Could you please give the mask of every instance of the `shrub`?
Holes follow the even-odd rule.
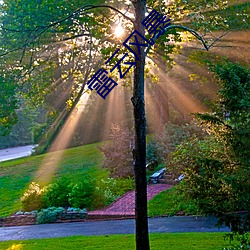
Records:
[[[38,183],[34,182],[32,182],[29,186],[28,190],[27,190],[21,198],[22,205],[22,209],[25,211],[29,211],[38,210],[42,208],[43,206],[43,199],[44,189],[40,187]]]
[[[116,197],[113,193],[112,190],[113,188],[116,184],[116,180],[113,178],[105,178],[107,179],[102,179],[97,181],[96,184],[93,195],[93,204],[95,209],[103,207],[110,204],[111,203],[116,199]]]
[[[93,204],[95,208],[98,208],[106,206],[110,204],[126,192],[127,192],[134,189],[134,180],[131,178],[121,178],[117,179],[111,178],[105,178],[107,179],[102,179],[96,182],[96,185],[95,190],[93,196]]]
[[[83,213],[87,213],[87,210],[85,208],[81,209],[79,208],[69,207],[68,209],[67,207],[67,212],[76,212]]]
[[[43,209],[39,212],[38,212],[36,220],[36,224],[42,224],[55,222],[57,218],[58,214],[64,212],[64,208],[60,207],[50,207],[46,209]]]
[[[70,191],[68,200],[70,205],[74,207],[80,208],[89,207],[87,208],[91,207],[92,200],[92,196],[94,192],[94,187],[93,182],[86,179],[72,186],[72,190]]]
[[[147,144],[146,152],[147,166],[147,170],[152,171],[156,170],[155,169],[158,165],[159,161],[159,157],[157,153],[157,142],[151,139]]]
[[[44,201],[45,207],[49,207],[53,206],[60,207],[68,207],[69,205],[68,197],[71,189],[69,180],[65,178],[62,178],[49,185],[45,188],[44,199]]]
[[[228,239],[230,243],[231,246],[229,247],[223,248],[223,250],[250,250],[250,241],[247,233],[240,234],[238,233],[229,233],[225,235],[225,239]],[[238,242],[235,244],[233,244],[235,240]]]
[[[152,170],[156,168],[158,164],[163,163],[164,163],[168,155],[176,150],[176,148],[180,143],[186,139],[191,137],[195,134],[196,136],[200,138],[204,138],[205,132],[200,128],[193,122],[190,123],[182,126],[169,123],[165,124],[164,130],[160,132],[155,134],[153,138],[148,141],[147,146],[147,162],[151,162],[155,163]]]
[[[110,172],[110,177],[115,178],[123,178],[132,177],[134,172],[133,171],[133,160],[132,151],[131,147],[132,137],[128,129],[123,129],[118,125],[113,124],[111,130],[111,142],[107,143],[103,146],[99,148],[104,155],[104,160],[101,167],[108,169]]]

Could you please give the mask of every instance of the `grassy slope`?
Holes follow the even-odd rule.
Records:
[[[45,155],[33,156],[26,158],[4,162],[0,163],[0,217],[8,215],[20,209],[20,198],[27,187],[31,181],[36,181],[35,174],[41,165],[42,161],[47,154],[43,154]],[[97,171],[97,166],[100,164],[102,157],[97,147],[97,146],[101,144],[96,143],[66,150],[63,154],[62,160],[59,162],[58,167],[56,172],[52,178],[57,178],[63,176],[76,181],[81,179],[86,173],[94,175]],[[107,173],[98,171],[98,175],[103,174],[105,175]],[[56,153],[51,153],[52,155],[56,155]]]
[[[99,249],[103,250],[118,249],[122,250],[135,249],[135,244],[134,235],[114,235],[110,236],[81,236],[62,238],[53,239],[31,240],[0,242],[0,249],[11,250],[9,249],[22,250],[46,250],[48,249],[53,250],[53,249],[57,250],[68,249],[72,250],[85,249]],[[169,234],[151,234],[150,237],[151,250],[166,250],[164,249],[172,250],[221,250],[223,246],[228,246],[227,242],[224,241],[223,238],[224,233],[183,233],[179,234],[175,233]]]
[[[170,215],[170,216],[174,215],[179,212],[183,212],[187,215],[195,215],[199,214],[197,207],[194,206],[194,204],[189,203],[180,197],[181,196],[176,193],[174,186],[172,188],[162,192],[154,197],[153,198],[153,199],[149,201],[148,206],[148,213],[150,217],[156,217],[164,215]]]

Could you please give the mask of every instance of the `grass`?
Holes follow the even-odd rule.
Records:
[[[173,215],[179,212],[183,212],[186,214],[194,214],[192,215],[198,214],[198,210],[193,203],[189,203],[177,194],[175,187],[171,188],[162,192],[151,199],[148,204],[148,212],[149,216],[154,217],[165,215]]]
[[[114,235],[108,236],[78,236],[63,238],[42,239],[30,240],[0,242],[0,250],[43,250],[52,249],[59,250],[67,249],[73,250],[84,249],[88,250],[93,249],[99,249],[104,250],[117,249],[122,250],[135,249],[135,235]],[[173,250],[220,250],[228,245],[227,241],[224,241],[223,237],[224,233],[173,233],[161,234],[150,234],[150,240],[151,250],[166,250],[164,249]]]
[[[37,181],[34,176],[41,165],[43,160],[46,156],[46,154],[43,155],[33,156],[25,158],[2,162],[0,168],[0,217],[5,217],[21,209],[21,205],[20,198],[28,186],[32,181]],[[97,179],[99,179],[107,177],[107,171],[102,171],[98,168],[103,157],[97,148],[101,143],[96,143],[65,150],[62,159],[59,163],[56,173],[52,177],[52,181],[61,177],[65,177],[75,182],[80,181],[84,176],[92,176]],[[192,214],[195,214],[193,207],[183,202],[182,203],[180,198],[180,203],[176,202],[176,196],[174,188],[161,193],[153,198],[149,203],[149,216],[172,215],[180,211]],[[52,156],[56,156],[57,152],[49,154]]]
[[[46,155],[47,154],[34,156],[0,163],[0,218],[9,215],[14,212],[20,210],[21,206],[20,198],[31,181],[37,181],[35,177],[34,177],[42,162]],[[62,159],[58,164],[56,173],[52,176],[52,180],[63,176],[73,181],[80,181],[86,174],[94,176],[98,175],[98,178],[105,177],[108,173],[105,171],[100,171],[98,167],[102,161],[102,156],[97,147],[101,143],[96,143],[70,149],[64,151]],[[52,157],[58,153],[54,153],[50,153]]]

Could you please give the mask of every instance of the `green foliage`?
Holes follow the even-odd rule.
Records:
[[[27,145],[35,143],[38,143],[33,141],[33,129],[36,125],[38,121],[43,120],[42,109],[38,110],[29,106],[25,103],[24,104],[24,100],[18,102],[22,102],[22,104],[20,104],[20,108],[16,111],[17,117],[17,123],[13,125],[13,126],[10,133],[9,134],[4,136],[0,136],[0,148],[3,148]]]
[[[35,126],[32,130],[33,138],[33,143],[38,144],[40,141],[42,137],[45,134],[48,127],[48,124],[46,123],[41,123],[43,124],[39,124]]]
[[[250,243],[249,234],[245,233],[244,234],[234,233],[228,233],[224,238],[229,240],[231,246],[223,248],[223,250],[250,250]],[[236,240],[236,244],[235,242]]]
[[[185,175],[180,191],[186,194],[186,198],[195,201],[201,211],[207,214],[211,214],[216,216],[234,231],[241,233],[249,229],[250,213],[250,181],[249,177],[250,155],[249,147],[250,139],[250,98],[250,77],[249,70],[237,64],[227,62],[222,64],[210,65],[210,68],[218,75],[222,88],[219,93],[219,96],[215,112],[211,114],[197,114],[196,117],[199,123],[210,135],[201,140],[196,137],[182,143],[170,158],[169,165],[169,169],[177,175],[181,173]],[[246,215],[243,218],[237,211],[245,211]]]
[[[67,207],[71,206],[78,209],[83,208],[94,209],[104,207],[108,205],[125,193],[129,191],[134,189],[134,180],[131,178],[121,179],[123,178],[116,179],[110,178],[100,175],[99,178],[84,174],[84,180],[80,179],[80,180],[74,182],[64,177],[59,179],[52,183],[42,189],[40,187],[37,183],[31,183],[29,190],[26,191],[22,198],[23,208],[24,211],[39,210],[42,208],[55,207]]]
[[[94,190],[94,185],[93,181],[89,181],[88,179],[85,179],[80,182],[73,185],[72,184],[72,188],[69,194],[67,195],[69,196],[68,200],[70,205],[74,207],[81,208],[86,208],[84,207],[90,208],[92,205],[92,198]]]
[[[116,180],[112,178],[107,178],[105,179],[101,179],[96,182],[96,184],[93,197],[93,204],[95,209],[101,208],[112,203],[117,197],[113,192],[113,190],[116,184]]]
[[[58,214],[64,212],[64,208],[60,207],[48,207],[47,209],[43,209],[39,212],[37,213],[36,224],[43,224],[55,222],[57,218]]]
[[[230,6],[223,10],[215,10],[207,13],[207,14],[211,19],[219,15],[225,20],[224,27],[220,28],[234,30],[248,29],[250,28],[250,24],[249,20],[250,16],[249,17],[250,7],[250,2],[245,2],[247,3],[237,4]],[[218,29],[218,27],[214,27],[214,29]]]
[[[157,142],[153,141],[155,140],[150,139],[147,143],[146,154],[146,159],[148,164],[147,165],[147,170],[152,171],[154,171],[157,166],[158,166],[159,160],[159,156],[157,154]]]
[[[110,173],[110,177],[121,178],[127,178],[133,176],[133,159],[131,146],[132,144],[132,136],[128,129],[124,129],[117,125],[113,124],[111,128],[111,137],[110,135],[111,142],[106,143],[106,144],[99,148],[105,157],[102,164],[102,168],[108,169]]]
[[[9,79],[3,75],[5,73],[1,72],[0,81],[0,101],[1,99],[0,106],[0,136],[6,135],[10,133],[12,127],[17,121],[17,117],[16,110],[18,106],[16,105],[18,104],[16,92],[15,92],[17,88],[15,84],[14,85],[13,80]]]
[[[131,178],[116,178],[118,179],[110,178],[103,178],[96,181],[94,194],[93,197],[93,204],[95,209],[99,208],[104,207],[110,204],[122,195],[127,192],[134,189],[134,180]]]
[[[178,148],[176,152],[174,152],[168,167],[173,174],[175,178],[181,174],[186,174],[182,184],[178,189],[180,193],[185,193],[187,197],[194,201],[204,213],[204,211],[209,214],[227,212],[234,210],[239,210],[243,208],[239,201],[237,192],[233,190],[232,186],[236,180],[231,168],[226,168],[221,161],[227,157],[223,151],[223,146],[212,137],[206,137],[203,141],[196,138],[190,140],[182,143]]]
[[[205,133],[194,123],[192,121],[190,124],[180,125],[176,125],[171,123],[167,123],[164,128],[161,132],[155,134],[152,139],[150,139],[147,145],[147,156],[148,162],[152,161],[156,161],[158,163],[164,163],[167,157],[171,152],[175,151],[176,147],[184,140],[190,137],[194,134],[195,134],[201,138],[203,137]]]
[[[63,177],[51,184],[49,184],[46,188],[45,186],[44,198],[43,196],[45,206],[48,207],[54,206],[59,207],[65,207],[69,206],[69,200],[68,202],[69,196],[69,194],[71,190],[70,184],[71,184],[69,180],[67,178]]]
[[[41,188],[38,183],[34,182],[32,182],[29,186],[28,190],[27,190],[21,198],[22,205],[22,209],[25,211],[29,211],[38,210],[43,206],[43,199],[44,189]]]

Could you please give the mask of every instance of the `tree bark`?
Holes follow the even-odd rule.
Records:
[[[136,227],[136,250],[149,250],[148,222],[147,213],[147,192],[146,169],[146,122],[145,113],[144,90],[144,77],[145,57],[145,53],[141,50],[141,54],[137,53],[139,56],[139,60],[136,60],[134,75],[134,84],[132,101],[133,105],[134,115],[135,139],[135,145],[133,151],[135,182],[135,205]],[[143,37],[145,33],[145,29],[141,23],[145,17],[146,4],[146,0],[137,0],[133,2],[135,9],[135,28]],[[139,37],[138,38],[139,43],[144,43],[143,39]]]

